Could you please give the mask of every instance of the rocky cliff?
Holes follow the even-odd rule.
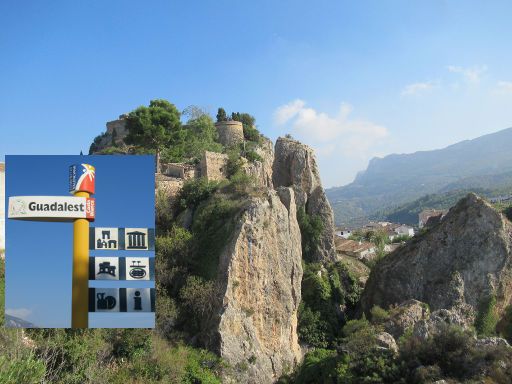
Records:
[[[243,215],[231,241],[220,257],[219,270],[219,281],[222,285],[223,296],[218,323],[214,326],[213,348],[234,368],[234,372],[228,375],[225,382],[236,381],[247,383],[273,383],[283,374],[290,372],[301,360],[301,350],[298,343],[297,328],[297,312],[301,297],[301,283],[302,275],[300,230],[297,223],[294,193],[292,189],[283,189],[278,192],[269,191],[266,197],[252,199]]]
[[[317,248],[315,254],[315,259],[322,262],[335,260],[336,254],[334,240],[334,223],[332,210],[321,184],[316,158],[313,149],[295,140],[287,138],[278,138],[275,147],[275,156],[273,166],[273,183],[275,187],[292,187],[295,193],[297,207],[301,207],[305,209],[306,213],[319,216],[324,224],[324,228]]]
[[[432,311],[443,309],[450,309],[466,320],[466,324],[472,324],[480,307],[492,297],[496,298],[496,310],[499,316],[512,299],[512,265],[511,246],[512,226],[508,220],[482,199],[474,194],[469,194],[452,208],[441,223],[380,261],[372,271],[364,291],[361,302],[362,309],[367,312],[376,304],[384,308],[394,304],[399,304],[409,299],[415,299],[427,303]]]
[[[333,228],[332,212],[323,192],[313,151],[308,147],[294,140],[278,139],[274,152],[270,140],[264,140],[257,151],[262,160],[246,164],[246,172],[254,176],[259,187],[259,195],[250,198],[228,244],[220,256],[217,283],[222,293],[209,333],[209,347],[217,352],[233,369],[224,376],[225,382],[262,383],[273,383],[282,375],[290,372],[301,362],[303,353],[299,345],[297,332],[298,310],[301,299],[302,263],[301,234],[297,218],[297,207],[305,207],[308,213],[320,216],[324,223],[324,232],[317,250],[318,260],[323,261],[334,259]]]

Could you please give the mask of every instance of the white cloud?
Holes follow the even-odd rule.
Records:
[[[499,81],[497,84],[497,90],[501,93],[512,93],[512,82],[510,81]]]
[[[432,82],[420,82],[416,83],[413,83],[408,85],[404,87],[401,93],[403,96],[414,95],[418,94],[423,92],[432,90],[435,86],[436,85]]]
[[[462,74],[464,78],[467,82],[475,84],[479,83],[483,74],[487,71],[487,67],[484,65],[480,66],[468,67],[464,67],[449,65],[447,68],[450,72]]]
[[[25,308],[9,308],[5,310],[5,313],[9,315],[23,319],[25,319],[32,314],[32,310]]]
[[[276,123],[279,125],[285,124],[286,122],[294,116],[304,107],[305,103],[301,99],[297,99],[289,103],[280,107],[275,111],[274,116]]]
[[[304,141],[313,145],[320,155],[328,156],[338,151],[342,151],[344,155],[361,158],[368,156],[368,150],[380,140],[389,135],[386,127],[377,124],[363,119],[352,119],[350,115],[353,110],[352,106],[346,103],[342,103],[335,117],[306,106],[303,100],[297,99],[276,109],[274,116],[274,120],[277,125],[288,125],[292,133]]]

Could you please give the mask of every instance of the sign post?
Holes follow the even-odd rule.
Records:
[[[95,191],[95,168],[88,164],[74,164],[69,168],[69,190],[73,197],[59,196],[9,196],[9,219],[40,221],[73,221],[72,307],[71,328],[88,328],[89,312],[155,312],[155,288],[89,288],[89,280],[145,280],[154,281],[154,258],[133,256],[120,258],[107,256],[89,258],[89,249],[94,250],[153,251],[154,256],[155,242],[155,228],[129,228],[95,227],[90,230],[90,221],[95,219],[95,199],[90,197]]]
[[[72,284],[72,328],[88,328],[88,314],[89,292],[88,286],[89,266],[89,221],[86,219],[75,219],[73,226],[73,261]],[[88,164],[77,164],[70,167],[70,192],[75,196],[89,198],[94,192],[95,168]]]

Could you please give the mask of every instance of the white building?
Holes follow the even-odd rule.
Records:
[[[346,229],[340,229],[335,232],[335,235],[339,237],[341,237],[345,239],[348,239],[352,233],[351,230],[344,228]]]
[[[395,229],[395,232],[399,235],[406,235],[411,237],[414,236],[414,229],[411,227],[405,225],[401,225]]]

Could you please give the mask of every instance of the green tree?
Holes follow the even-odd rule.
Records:
[[[255,118],[251,115],[247,113],[233,112],[231,116],[232,120],[242,122],[243,128],[244,138],[247,140],[257,142],[260,140],[260,136],[259,132],[255,127]]]
[[[142,106],[129,113],[127,119],[127,124],[128,134],[125,139],[125,143],[136,145],[148,150],[155,151],[156,157],[157,171],[159,170],[160,158],[160,153],[163,147],[175,136],[179,136],[181,130],[180,113],[174,105],[167,101],[158,99],[150,101],[149,107]]]
[[[217,122],[221,122],[229,120],[227,118],[227,116],[226,111],[222,108],[218,108],[218,112],[216,116],[217,120]]]

